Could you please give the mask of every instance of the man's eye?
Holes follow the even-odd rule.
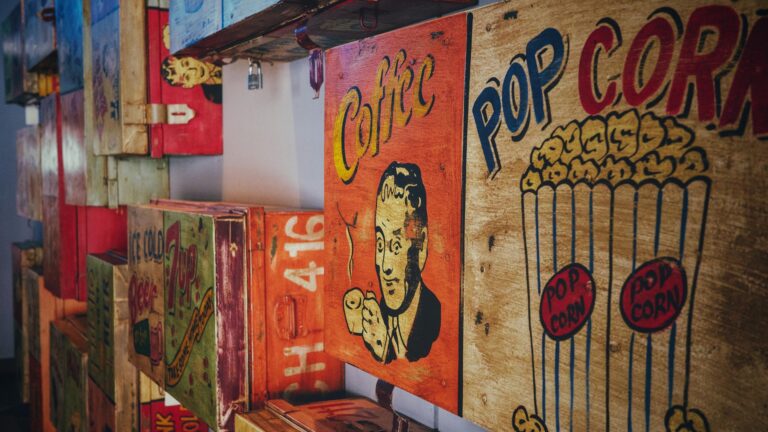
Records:
[[[383,240],[379,239],[377,241],[377,251],[379,252],[383,252],[384,247],[384,243]]]
[[[401,248],[401,245],[399,241],[395,241],[393,245],[392,246],[392,250],[394,254],[398,254]]]

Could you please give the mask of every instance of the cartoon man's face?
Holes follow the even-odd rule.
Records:
[[[376,230],[376,269],[380,287],[386,307],[394,312],[401,312],[408,307],[421,279],[421,274],[426,258],[426,233],[427,227],[414,217],[414,209],[407,200],[409,191],[395,185],[394,175],[384,180],[381,191],[377,197],[375,220]]]
[[[211,71],[206,63],[191,57],[184,57],[180,58],[172,57],[168,57],[167,65],[163,65],[166,70],[166,78],[172,85],[181,86],[185,88],[191,88],[197,85],[208,83],[211,78]]]

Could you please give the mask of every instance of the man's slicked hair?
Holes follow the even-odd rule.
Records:
[[[377,194],[377,198],[383,202],[391,198],[403,199],[413,210],[409,217],[418,221],[421,226],[427,226],[427,210],[426,193],[420,170],[417,165],[408,163],[400,163],[393,161],[382,174],[378,188]],[[395,186],[394,190],[385,189],[385,185],[386,181],[389,177],[393,177]]]

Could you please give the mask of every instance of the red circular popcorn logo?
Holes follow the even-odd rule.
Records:
[[[594,281],[589,271],[583,265],[575,263],[563,268],[548,281],[541,295],[540,312],[540,319],[546,334],[554,340],[564,340],[574,335],[581,329],[593,312],[595,299]]]
[[[685,304],[687,292],[687,282],[685,272],[677,259],[668,257],[664,257],[649,261],[639,267],[629,277],[622,287],[621,296],[621,312],[625,321],[632,329],[643,332],[652,333],[664,329],[676,320]]]

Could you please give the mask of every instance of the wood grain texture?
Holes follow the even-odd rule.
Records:
[[[147,60],[146,37],[146,15],[144,2],[119,2],[115,0],[102,0],[92,3],[91,38],[93,94],[91,101],[95,118],[93,141],[94,151],[97,155],[112,155],[127,154],[146,155],[149,149],[147,126],[136,120],[144,117],[142,113],[147,100],[146,64]]]
[[[235,424],[235,432],[294,432],[297,430],[275,413],[268,409],[264,408],[259,410],[236,415]]]
[[[87,330],[87,319],[85,315],[76,315],[51,322],[50,337],[51,373],[51,420],[57,431],[84,432],[88,430],[87,387],[87,363],[88,349]]]
[[[164,212],[164,232],[165,246],[164,269],[166,281],[164,322],[165,356],[165,389],[215,430],[232,430],[235,413],[241,411],[247,402],[246,345],[245,333],[246,269],[245,215],[213,209],[190,208]]]
[[[768,345],[759,329],[765,328],[768,297],[761,287],[768,276],[765,220],[765,137],[768,130],[761,79],[768,22],[759,12],[760,2],[615,2],[582,4],[542,0],[521,5],[505,3],[473,11],[471,62],[468,93],[464,295],[464,416],[492,430],[678,430],[727,430],[766,429],[766,420],[755,414],[764,410]]]
[[[268,402],[268,408],[277,413],[298,430],[309,432],[329,432],[359,430],[394,430],[394,416],[392,411],[386,409],[371,400],[360,397],[347,398],[330,400],[299,405],[295,405],[283,400],[272,400]],[[404,417],[408,422],[408,431],[425,432],[433,430],[411,419]]]
[[[28,219],[42,221],[42,181],[40,128],[36,126],[29,126],[16,131],[17,183],[16,202],[17,214]]]
[[[50,348],[50,323],[65,316],[84,313],[86,309],[86,303],[73,300],[64,300],[55,296],[45,288],[42,275],[33,268],[27,268],[25,275],[25,286],[29,303],[29,309],[30,389],[30,416],[33,424],[39,427],[35,430],[52,431],[56,430],[51,422],[50,409],[51,405]]]
[[[138,429],[138,370],[129,362],[126,351],[130,326],[129,319],[127,265],[127,261],[122,254],[110,253],[88,255],[88,310],[87,314],[89,351],[88,358],[88,376],[100,392],[89,400],[95,404],[89,407],[91,413],[103,408],[100,399],[102,394],[112,405],[111,412],[107,417],[113,421],[117,430],[134,431]]]
[[[325,312],[323,307],[325,271],[325,230],[323,214],[319,212],[277,211],[266,210],[264,222],[264,261],[263,292],[252,294],[262,296],[264,303],[264,315],[256,315],[252,309],[252,321],[264,321],[266,329],[266,386],[268,397],[279,397],[295,400],[343,390],[343,364],[325,351]],[[249,300],[252,306],[260,301],[253,297]],[[259,366],[253,365],[253,374],[259,373]],[[250,337],[255,337],[258,333],[252,332]]]
[[[312,399],[342,390],[343,384],[341,363],[324,351],[324,313],[322,309],[324,262],[324,224],[322,215],[318,211],[285,209],[261,205],[226,202],[205,202],[170,200],[158,200],[155,206],[171,209],[194,211],[206,210],[247,215],[247,327],[249,394],[250,409],[263,407],[264,402],[271,397],[283,397],[298,400]]]
[[[191,412],[178,404],[166,404],[165,392],[148,376],[139,372],[140,432],[172,432],[177,431],[182,432],[208,432],[208,426]]]
[[[128,335],[128,355],[130,360],[140,371],[164,388],[164,301],[165,285],[163,269],[164,249],[163,209],[149,206],[130,206],[128,210],[128,238],[129,306],[131,330]]]
[[[337,47],[326,52],[325,183],[326,263],[326,340],[329,353],[456,414],[459,410],[460,347],[461,315],[462,105],[467,35],[466,15],[457,15]]]
[[[39,268],[42,263],[42,249],[38,243],[29,242],[11,244],[13,291],[13,304],[14,348],[16,363],[17,388],[19,392],[19,400],[25,403],[29,403],[29,335],[30,321],[29,300],[27,290],[25,286],[25,275],[28,268]]]
[[[171,55],[169,50],[170,36],[168,11],[163,9],[147,8],[148,47],[148,69],[149,103],[170,104],[185,103],[194,113],[194,117],[186,124],[159,124],[150,126],[150,153],[152,157],[161,157],[165,155],[220,155],[223,151],[222,70],[220,66],[198,60],[192,57],[178,57]]]

